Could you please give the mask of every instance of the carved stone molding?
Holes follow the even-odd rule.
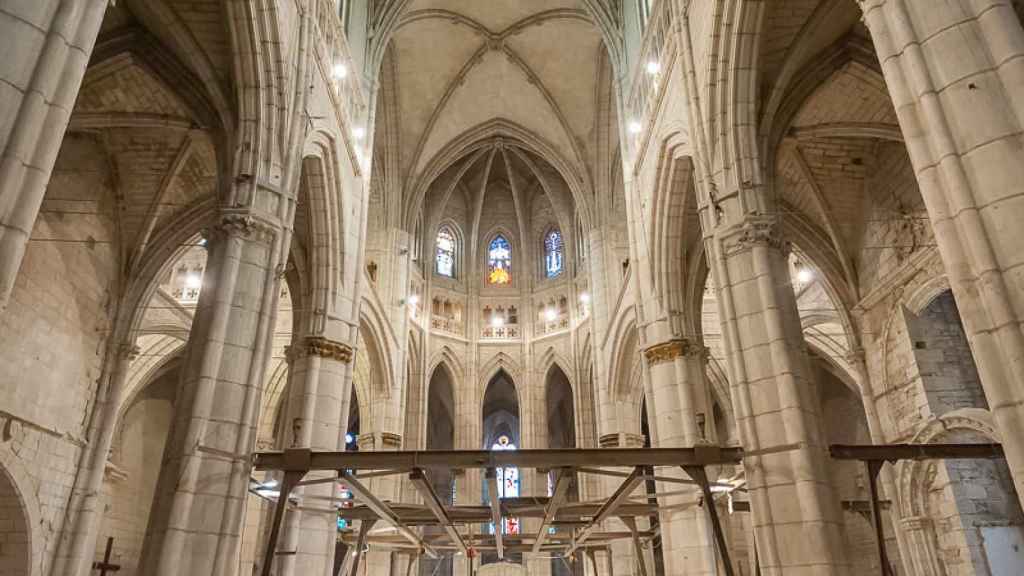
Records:
[[[644,355],[649,365],[655,365],[672,361],[683,356],[699,357],[705,360],[709,357],[709,349],[690,340],[686,339],[675,339],[650,346],[644,350]]]
[[[790,250],[790,243],[782,238],[778,219],[773,217],[759,216],[748,216],[742,221],[731,226],[724,234],[724,250],[727,257],[748,251],[755,247],[765,247],[781,251],[787,255]]]
[[[133,361],[137,358],[141,351],[140,347],[134,344],[122,344],[118,349],[118,356],[130,362]]]
[[[389,432],[367,432],[369,433],[360,434],[357,439],[360,449],[364,451],[396,451],[400,449],[402,445],[402,435]]]
[[[240,214],[224,214],[218,224],[211,230],[204,231],[203,236],[208,239],[219,237],[236,238],[271,243],[278,233],[278,227],[250,215]]]
[[[305,338],[300,344],[285,347],[286,360],[290,363],[298,359],[308,356],[316,356],[327,359],[334,360],[347,364],[351,362],[353,355],[353,350],[351,346],[319,336],[311,336]]]

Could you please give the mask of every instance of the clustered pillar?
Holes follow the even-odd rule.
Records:
[[[827,471],[828,455],[822,434],[821,416],[812,383],[802,330],[787,266],[788,246],[779,236],[778,222],[775,218],[746,215],[734,223],[720,225],[713,230],[711,261],[719,294],[719,305],[730,363],[730,376],[736,420],[743,447],[750,452],[776,450],[780,452],[751,456],[744,460],[753,515],[756,549],[762,574],[791,576],[846,573],[840,505]]]
[[[0,310],[4,309],[9,298],[59,150],[107,5],[109,0],[32,0],[5,3],[0,14],[0,33],[10,44],[11,52],[0,67],[0,137],[2,155],[0,159]]]
[[[1000,0],[974,0],[970,2],[917,2],[905,0],[860,0],[865,22],[870,31],[933,228],[936,241],[978,367],[987,400],[1004,440],[1004,449],[1019,498],[1024,498],[1024,407],[1024,305],[1024,249],[1020,223],[1024,221],[1024,163],[1020,163],[1024,101],[1021,80],[1024,75],[1024,30],[1011,2]]]
[[[289,348],[290,380],[286,418],[283,432],[286,448],[309,448],[315,451],[336,451],[344,449],[350,402],[352,346],[321,336],[308,336]],[[291,493],[302,505],[288,510],[279,551],[286,552],[278,557],[278,575],[327,574],[333,569],[337,529],[337,511],[335,505],[339,490],[335,483],[321,483],[298,488]],[[335,477],[336,473],[320,471],[308,473],[304,480],[317,480]]]
[[[141,560],[140,572],[156,576],[232,574],[237,568],[250,471],[250,453],[254,445],[263,371],[274,324],[275,302],[281,279],[276,269],[281,253],[282,229],[273,223],[247,214],[227,213],[210,236],[208,265],[183,368],[183,376]]]
[[[652,446],[666,448],[691,447],[707,442],[705,430],[709,419],[710,405],[703,376],[707,351],[704,346],[687,339],[673,339],[645,348],[644,353],[653,394],[652,411],[654,418],[650,425]],[[691,494],[659,498],[662,545],[666,576],[693,576],[717,573],[711,534],[704,510],[696,505],[701,491],[695,488]],[[657,482],[658,493],[679,492],[682,487],[678,484]],[[680,469],[665,470],[664,475],[682,479],[687,477]]]

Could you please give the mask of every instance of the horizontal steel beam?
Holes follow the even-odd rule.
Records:
[[[833,459],[842,460],[881,461],[948,459],[995,459],[1004,457],[1004,453],[1001,445],[996,443],[989,444],[898,444],[876,445],[830,445],[830,454]]]
[[[481,469],[511,466],[522,468],[598,467],[672,466],[695,465],[739,464],[744,456],[743,449],[738,447],[701,446],[693,448],[636,448],[578,449],[531,449],[510,451],[460,450],[356,452],[311,452],[306,470],[372,470],[426,468],[467,469]],[[289,460],[286,452],[263,452],[254,454],[254,469],[259,471],[274,470],[286,470]],[[792,447],[781,447],[784,452]]]
[[[600,504],[567,502],[558,507],[552,525],[562,525],[588,522],[600,509]],[[403,524],[410,525],[437,525],[438,521],[433,512],[423,506],[404,503],[392,503],[391,507]],[[468,524],[489,522],[493,520],[491,506],[452,506],[446,508],[450,520],[455,524]],[[544,506],[520,504],[510,504],[508,500],[501,500],[501,508],[510,516],[525,518],[543,518],[545,513]],[[659,510],[657,504],[625,502],[619,506],[615,515],[622,516],[646,517]],[[339,517],[349,520],[359,520],[379,517],[376,512],[364,505],[357,505],[351,508],[342,508],[338,510]]]

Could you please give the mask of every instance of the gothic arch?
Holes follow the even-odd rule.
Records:
[[[448,370],[452,377],[454,382],[464,382],[466,377],[466,372],[463,365],[458,356],[451,348],[446,345],[441,347],[438,351],[434,353],[429,362],[427,368],[427,375],[432,375],[437,368],[443,365],[446,370]]]
[[[519,383],[522,382],[522,372],[518,363],[510,356],[504,352],[498,352],[484,363],[478,372],[482,375],[480,381],[480,390],[486,390],[486,388],[493,378],[500,372],[505,372],[516,391],[519,401],[521,407],[522,405],[522,393],[519,388]]]
[[[960,430],[974,432],[983,436],[991,442],[999,443],[1001,437],[991,413],[987,410],[976,408],[960,408],[931,419],[922,426],[911,440],[911,444],[928,444],[941,441],[942,437],[954,431]],[[920,461],[902,461],[896,465],[896,469],[899,493],[899,503],[901,516],[905,518],[914,517],[929,516],[927,497],[929,468],[935,466],[935,461],[924,460]]]
[[[416,177],[408,179],[409,185],[405,194],[405,210],[404,223],[407,230],[415,230],[415,220],[421,212],[423,202],[430,186],[451,166],[478,151],[494,146],[497,141],[502,146],[522,149],[542,159],[553,167],[569,189],[579,215],[585,225],[589,225],[593,216],[589,192],[589,180],[579,167],[565,159],[554,146],[532,131],[504,118],[496,118],[469,129],[455,137],[441,148],[426,162]],[[546,176],[536,172],[536,176],[550,196],[554,196]]]
[[[43,522],[40,507],[31,478],[20,462],[20,457],[11,451],[7,442],[0,446],[0,498],[3,502],[4,517],[10,521],[5,526],[4,535],[9,536],[0,552],[0,573],[8,574],[7,570],[17,576],[41,576],[45,539],[42,533]]]

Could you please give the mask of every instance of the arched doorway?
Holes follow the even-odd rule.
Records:
[[[436,367],[430,378],[427,401],[426,440],[426,450],[454,450],[455,437],[454,432],[454,414],[455,408],[453,379],[447,367],[442,364]],[[434,490],[444,504],[449,505],[454,504],[455,480],[452,470],[444,468],[427,469],[428,475]],[[453,558],[448,555],[435,559],[421,556],[419,570],[420,576],[450,576],[453,572]],[[425,535],[441,534],[445,531],[440,526],[429,526],[424,529]]]
[[[25,503],[13,479],[5,468],[0,464],[0,574],[7,576],[28,576],[31,572],[31,540]]]
[[[911,509],[904,509],[904,522],[912,541],[911,560],[925,567],[939,563],[947,573],[1001,574],[1018,572],[1024,556],[1024,515],[1005,460],[965,460],[949,459],[903,466],[905,474],[900,486]],[[904,373],[925,405],[931,419],[914,435],[914,443],[983,443],[997,441],[989,407],[952,292],[947,288],[918,310],[903,309],[907,337],[912,359]]]
[[[545,389],[547,432],[548,447],[552,449],[577,447],[575,407],[573,390],[567,376],[556,363],[548,372]],[[550,572],[552,576],[575,576],[583,573],[582,563],[578,562],[571,564],[564,558],[556,554],[550,560]],[[573,477],[566,496],[566,501],[575,502],[579,500],[577,479]],[[556,480],[555,471],[550,471],[547,476],[547,496],[553,496]]]
[[[521,446],[519,401],[515,385],[509,375],[503,370],[499,370],[488,383],[482,404],[482,448],[492,450],[514,450]],[[519,470],[513,467],[497,469],[497,485],[500,498],[517,498],[520,493],[520,481]],[[487,531],[502,530],[503,534],[517,535],[521,532],[518,518],[505,518],[501,526],[487,525]],[[481,566],[499,561],[495,552],[485,552],[481,557]],[[522,563],[522,553],[505,553],[505,559],[517,563]],[[489,488],[486,482],[483,487],[483,503],[489,503]]]

